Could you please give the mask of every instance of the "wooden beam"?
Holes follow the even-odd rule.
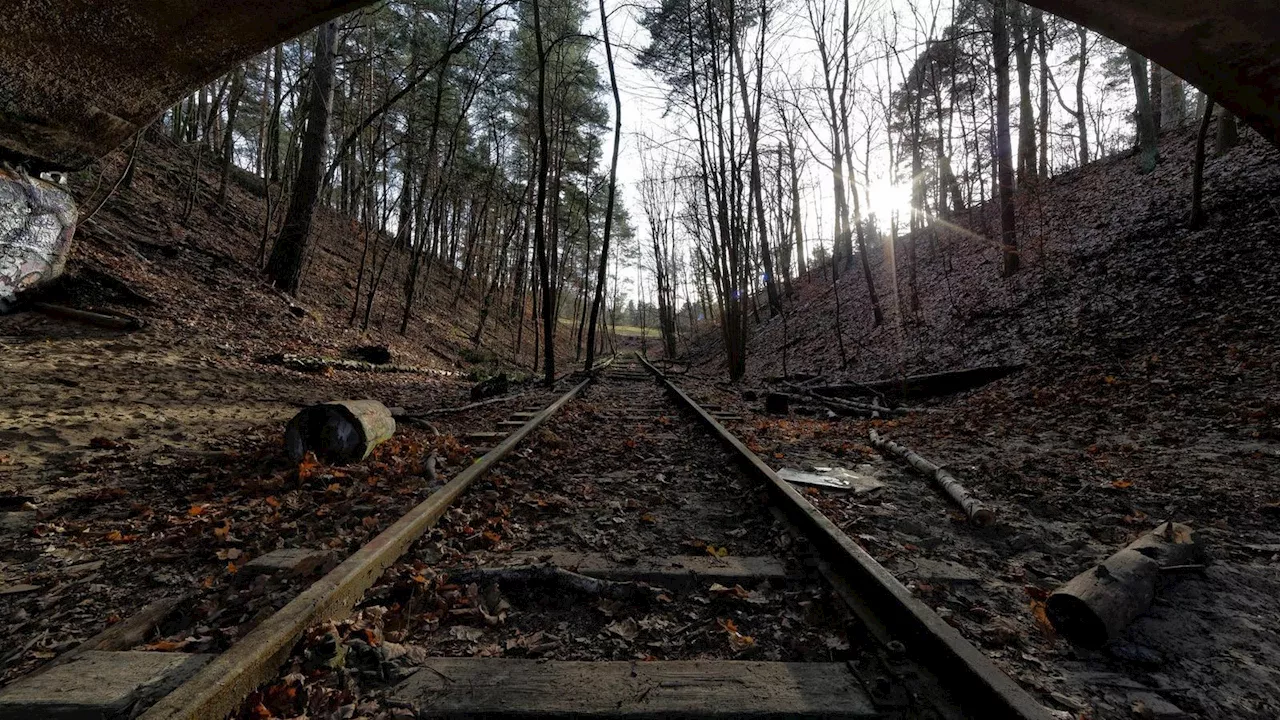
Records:
[[[391,701],[412,705],[420,718],[546,718],[571,716],[577,718],[835,718],[848,719],[880,717],[868,696],[844,663],[784,663],[717,661],[599,662],[458,658],[433,658],[421,669],[389,692]]]

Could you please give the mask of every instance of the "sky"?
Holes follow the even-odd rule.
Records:
[[[901,69],[908,69],[934,22],[936,36],[951,22],[952,0],[879,0],[867,0],[868,31],[854,41],[869,59],[853,83],[859,88],[853,99],[853,125],[855,138],[867,127],[872,134],[870,211],[885,219],[894,210],[904,217],[908,211],[910,191],[901,177],[897,185],[891,183],[880,91],[900,83]],[[637,232],[643,234],[644,217],[636,188],[641,179],[642,155],[646,146],[679,144],[678,138],[689,135],[676,118],[665,117],[665,85],[636,64],[636,55],[649,39],[638,21],[642,11],[635,3],[606,0],[622,107],[622,143],[618,167],[619,199],[628,209]],[[773,71],[766,75],[766,84],[787,82],[796,87],[816,87],[821,82],[815,42],[805,12],[804,0],[786,0],[771,23],[766,63]],[[835,207],[829,170],[810,156],[803,185],[806,237],[830,240]],[[1122,125],[1131,102],[1128,88],[1108,88],[1101,74],[1101,57],[1092,59],[1085,97],[1105,110],[1100,121],[1113,133]],[[1065,103],[1074,108],[1073,38],[1063,36],[1049,57]],[[1051,91],[1053,130],[1072,122]],[[886,37],[890,37],[902,60],[885,69]],[[583,25],[586,32],[599,33],[598,5],[592,4],[592,17]],[[592,53],[607,84],[603,45],[598,43]],[[1065,146],[1055,154],[1054,165],[1075,164]],[[603,156],[606,168],[613,141],[611,131],[606,138]],[[809,116],[816,127],[822,123],[819,114]],[[860,153],[866,148],[861,141],[855,141]],[[612,97],[604,98],[612,113]],[[1016,81],[1011,88],[1017,101]],[[959,172],[960,158],[953,158]]]

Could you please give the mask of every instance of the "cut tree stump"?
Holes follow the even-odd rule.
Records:
[[[1084,647],[1097,648],[1116,638],[1130,623],[1150,607],[1163,577],[1173,571],[1204,566],[1206,556],[1203,546],[1196,541],[1191,528],[1181,523],[1165,522],[1093,568],[1079,574],[1049,596],[1046,608],[1048,618],[1058,632],[1069,640]]]
[[[376,446],[392,437],[397,427],[390,411],[381,403],[374,400],[341,400],[312,406],[302,410],[288,423],[285,433],[285,448],[291,460],[299,463],[309,451],[315,453],[317,458],[329,464],[340,464],[360,461],[367,457]]]
[[[916,470],[935,481],[947,496],[965,511],[971,523],[980,527],[992,524],[996,518],[994,512],[984,506],[949,472],[919,455],[908,448],[880,435],[873,428],[870,433],[871,444],[878,450],[891,453],[905,460]]]

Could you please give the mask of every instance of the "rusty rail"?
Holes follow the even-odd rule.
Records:
[[[303,632],[315,623],[344,616],[357,604],[365,591],[419,538],[437,522],[450,505],[471,485],[591,383],[591,377],[581,381],[463,471],[249,633],[141,715],[141,720],[203,720],[228,716],[256,687],[273,677]]]
[[[821,556],[823,574],[859,618],[869,625],[870,632],[883,642],[891,638],[905,644],[907,654],[934,675],[964,711],[966,717],[999,718],[1010,720],[1049,720],[1051,716],[1035,699],[926,605],[917,599],[887,570],[828,519],[750,449],[644,357],[636,353],[643,364],[718,437],[735,452],[745,469],[765,484],[775,501],[777,510],[815,546]]]

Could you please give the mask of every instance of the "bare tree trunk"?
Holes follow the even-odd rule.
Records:
[[[612,46],[608,31],[607,16],[604,0],[599,0],[602,33],[606,54],[606,59],[614,105],[614,133],[606,200],[605,215],[595,291],[591,306],[584,370],[589,371],[594,367],[598,316],[603,302],[614,210],[617,168],[619,155],[621,134],[621,117],[622,109],[612,52]]]
[[[1163,84],[1161,69],[1154,61],[1147,63],[1149,80],[1148,84],[1151,110],[1151,115],[1157,134],[1163,126],[1163,94],[1162,90]]]
[[[1017,242],[1015,209],[1013,201],[1013,174],[1009,119],[1009,42],[1007,24],[1008,19],[1007,0],[994,0],[992,35],[996,81],[996,137],[998,174],[998,187],[1001,215],[1002,275],[1008,277],[1017,272],[1019,265]]]
[[[1213,102],[1207,100],[1198,133],[1193,172],[1191,207],[1188,223],[1191,228],[1200,228],[1204,223],[1205,218],[1202,206],[1203,186],[1203,180],[1206,150],[1206,142],[1214,106]]]
[[[1038,57],[1039,75],[1039,109],[1038,123],[1039,145],[1039,162],[1038,177],[1042,179],[1049,177],[1048,139],[1050,112],[1048,88],[1049,66],[1047,54],[1047,32],[1042,9],[1032,9],[1032,29]]]
[[[329,21],[317,31],[312,74],[312,89],[308,103],[307,127],[303,136],[302,151],[288,211],[280,234],[267,265],[266,272],[276,287],[290,293],[296,293],[300,287],[311,227],[320,189],[332,102],[335,69],[334,60],[337,29],[337,21]]]
[[[239,104],[245,88],[245,75],[244,66],[240,66],[235,69],[228,101],[227,118],[222,145],[224,155],[219,190],[219,206],[225,205],[227,200],[228,183],[235,150],[234,139],[234,130]]]
[[[1080,161],[1081,167],[1089,162],[1090,156],[1084,93],[1084,83],[1087,65],[1087,38],[1088,30],[1083,26],[1079,26],[1078,30],[1079,38],[1078,63],[1076,90],[1076,117],[1078,129],[1080,146]]]
[[[272,112],[268,130],[269,138],[269,151],[270,181],[275,182],[279,180],[280,162],[280,122],[282,102],[283,68],[283,43],[275,47],[273,62],[273,79]]]
[[[757,68],[757,78],[754,101],[749,96],[742,53],[735,33],[731,39],[732,51],[736,65],[740,92],[743,104],[743,113],[748,129],[748,149],[750,173],[750,190],[754,199],[755,211],[761,258],[764,269],[765,283],[771,316],[775,316],[781,312],[781,300],[774,271],[771,253],[767,238],[768,230],[763,198],[761,175],[759,160],[759,128],[758,123],[761,112],[761,85],[763,78],[764,68]],[[766,25],[762,19],[758,32],[762,51],[765,38]],[[762,7],[761,18],[767,17],[766,9]],[[763,60],[763,51],[757,58]]]
[[[541,0],[532,0],[534,31],[538,68],[537,111],[538,141],[539,150],[534,229],[534,243],[542,295],[542,312],[545,360],[543,369],[545,382],[549,386],[555,383],[555,346],[554,342],[555,306],[551,285],[548,251],[545,230],[548,170],[549,166],[549,142],[545,107],[547,64],[541,21]]]
[[[1182,127],[1186,123],[1187,117],[1186,100],[1183,81],[1167,69],[1161,68],[1160,76],[1161,82],[1159,89],[1161,112],[1160,122],[1157,126],[1163,129]],[[1155,87],[1150,92],[1155,93]]]
[[[1128,49],[1127,54],[1134,82],[1136,101],[1135,119],[1140,150],[1140,166],[1143,173],[1151,172],[1159,161],[1159,154],[1156,121],[1154,117],[1151,96],[1147,83],[1146,59],[1135,51]]]
[[[1219,108],[1215,144],[1215,156],[1221,156],[1237,145],[1239,141],[1238,126],[1236,116],[1225,108]]]
[[[1014,50],[1017,60],[1017,71],[1019,91],[1019,125],[1017,179],[1018,184],[1032,181],[1036,176],[1036,132],[1034,112],[1031,94],[1031,85],[1033,40],[1027,34],[1028,18],[1027,11],[1021,3],[1013,0],[1012,27],[1014,42]]]

